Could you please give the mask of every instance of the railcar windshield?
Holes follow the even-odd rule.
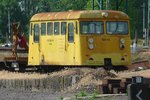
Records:
[[[114,35],[112,34],[123,35],[127,35],[128,33],[128,22],[124,22],[120,21],[121,22],[116,21],[118,22],[112,21],[107,21],[107,34],[110,34]]]
[[[104,33],[104,22],[100,21],[81,21],[80,24],[80,30],[81,34],[86,34],[84,35],[89,34],[100,34]]]

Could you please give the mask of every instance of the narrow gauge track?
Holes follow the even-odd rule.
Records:
[[[102,80],[102,84],[101,85],[100,84],[98,88],[100,93],[105,94],[118,94],[127,93],[127,87],[128,85],[133,83],[132,77],[128,77],[128,78],[114,79],[108,79]],[[143,83],[141,84],[150,84],[150,78],[144,77],[143,78]]]
[[[141,60],[134,62],[130,65],[128,66],[128,70],[129,70],[132,71],[130,70],[136,71],[140,70],[149,69],[150,68],[150,64],[149,60]]]
[[[35,72],[35,71],[43,69],[41,67],[37,68],[36,66],[34,67],[27,66],[28,55],[27,52],[28,54],[27,50],[19,48],[18,50],[17,48],[17,58],[12,55],[12,48],[10,47],[0,47],[0,69],[7,69],[13,65],[10,64],[17,62],[19,63],[19,67],[20,65],[24,71],[29,72],[33,72],[31,71]],[[150,62],[147,60],[141,60],[139,61],[131,63],[133,64],[126,67],[112,67],[112,69],[114,69],[116,71],[131,70],[129,71],[134,70],[139,70],[146,69],[150,68]],[[50,71],[53,71],[57,69],[55,68],[60,69],[67,67],[70,67],[68,66],[63,66],[62,68],[58,66],[54,66],[54,68],[52,65],[51,69],[53,69]],[[44,66],[47,73],[48,72],[49,68],[46,68],[49,66]],[[45,71],[41,71],[39,72],[43,72]],[[23,69],[28,68],[25,70]],[[93,67],[96,68],[98,67]],[[18,72],[18,69],[17,70]]]
[[[9,51],[7,52],[12,52],[12,48],[10,47],[1,47],[0,45],[0,52],[4,52]],[[18,50],[17,48],[17,53],[26,53],[28,52],[24,49],[19,48]]]

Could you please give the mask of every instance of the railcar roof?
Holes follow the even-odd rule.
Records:
[[[105,19],[109,18],[107,19],[123,19],[121,20],[129,19],[128,15],[120,11],[106,10],[85,10],[81,11],[75,11],[59,12],[52,12],[38,13],[34,15],[33,16],[30,21],[41,21],[56,20],[61,20],[76,19],[86,19],[86,18],[90,19],[97,18],[95,19],[105,18],[102,15],[102,13],[106,12],[108,13],[108,17]]]

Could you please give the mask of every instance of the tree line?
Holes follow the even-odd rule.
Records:
[[[9,26],[14,22],[20,22],[20,23],[22,27],[22,31],[28,35],[29,31],[29,22],[31,17],[35,14],[39,12],[55,12],[59,11],[78,10],[92,10],[92,0],[0,0],[0,36],[4,36],[5,38],[6,34],[12,34],[11,33],[11,32],[9,33]],[[142,6],[144,1],[146,5],[147,8],[147,4],[148,0],[127,0],[128,2],[128,14],[130,18],[131,24],[131,34],[132,38],[134,37],[136,32],[142,37],[143,31],[142,27],[143,25],[143,13]],[[110,9],[115,10],[116,6],[115,4],[115,0],[109,0],[110,2],[109,10]],[[125,12],[126,10],[124,6],[125,4],[124,0],[117,0],[119,1],[123,1],[120,5],[118,9]],[[104,0],[104,10],[106,5],[106,0]],[[147,16],[147,9],[146,7],[145,13],[146,11],[146,16]],[[98,5],[94,8],[98,9]],[[147,18],[147,17],[144,18],[148,19]],[[146,24],[146,19],[145,21]],[[10,21],[10,25],[9,23]]]

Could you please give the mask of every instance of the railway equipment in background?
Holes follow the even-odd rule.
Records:
[[[12,26],[13,35],[12,36],[12,42],[11,49],[7,49],[8,52],[8,50],[12,52],[12,54],[10,55],[5,56],[3,60],[4,60],[4,63],[8,70],[24,70],[26,68],[27,64],[27,58],[28,60],[27,54],[23,54],[26,53],[27,53],[28,48],[27,43],[27,41],[26,41],[24,36],[22,35],[21,30],[20,23],[13,23]],[[18,55],[19,51],[21,51],[21,54]],[[6,50],[6,48],[2,49],[0,50]],[[19,44],[19,49],[18,47]],[[25,49],[20,49],[23,48]],[[22,55],[24,56],[19,56]]]

